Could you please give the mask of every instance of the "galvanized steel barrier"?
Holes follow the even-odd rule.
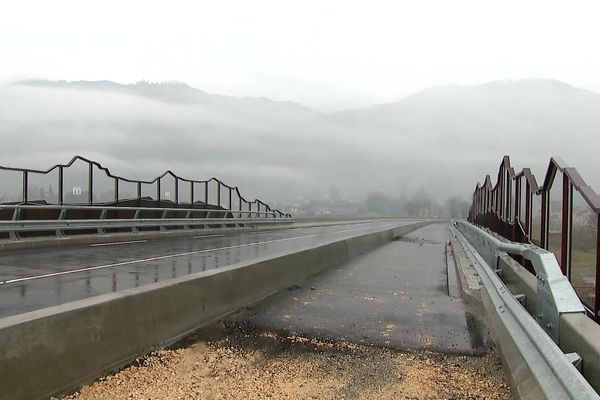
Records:
[[[563,274],[568,278],[591,317],[599,321],[600,301],[600,236],[599,232],[600,198],[592,188],[588,186],[576,169],[569,166],[558,158],[551,158],[541,186],[529,168],[524,168],[517,173],[511,165],[509,156],[505,156],[499,168],[496,184],[492,185],[491,176],[487,175],[483,184],[478,183],[473,194],[473,200],[469,215],[469,221],[489,229],[512,241],[535,244],[555,254]],[[532,272],[531,264],[522,258],[515,258]]]
[[[581,366],[579,354],[566,354],[558,347],[560,314],[583,313],[584,309],[566,279],[561,273],[553,255],[533,245],[524,245],[505,242],[466,222],[452,224],[451,231],[463,248],[470,263],[475,269],[481,280],[485,294],[482,296],[488,322],[493,331],[507,367],[514,398],[525,399],[599,399],[600,397],[577,369],[572,361]],[[521,306],[519,297],[510,292],[498,275],[499,270],[495,270],[500,253],[517,254],[533,262],[538,281],[537,290],[537,315],[533,317]]]
[[[45,171],[39,170],[0,166],[0,235],[15,240],[25,235],[53,232],[58,236],[65,236],[65,231],[80,233],[93,231],[101,234],[113,231],[178,228],[231,227],[248,224],[275,223],[292,223],[292,215],[274,209],[259,199],[249,201],[244,198],[237,187],[230,186],[215,178],[201,181],[182,178],[169,171],[150,181],[133,180],[111,174],[109,170],[98,163],[80,156],[75,156],[66,164],[58,164]]]
[[[559,340],[559,323],[560,315],[566,313],[584,313],[585,309],[565,276],[561,272],[554,254],[531,244],[521,244],[503,241],[479,228],[465,222],[456,222],[452,225],[474,248],[485,263],[492,268],[496,268],[501,251],[512,256],[517,256],[529,262],[533,268],[537,281],[537,309],[534,316],[539,324],[557,344]]]

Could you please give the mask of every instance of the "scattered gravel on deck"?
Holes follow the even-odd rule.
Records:
[[[331,342],[308,338],[268,332],[230,330],[219,333],[211,332],[183,348],[154,352],[115,374],[102,379],[65,399],[82,400],[159,399],[433,399],[510,399],[510,392],[499,359],[493,352],[480,356],[464,356],[425,352],[405,352],[344,342]]]

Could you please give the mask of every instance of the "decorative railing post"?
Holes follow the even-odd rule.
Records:
[[[93,164],[89,162],[88,163],[88,203],[89,205],[93,205]]]
[[[513,220],[513,234],[512,232],[513,240],[517,240],[518,237],[520,241],[519,223],[521,216],[521,187],[523,183],[522,178],[524,177],[520,177],[515,180],[515,193],[514,204],[515,216]]]
[[[573,188],[573,187],[565,171],[563,173],[562,213],[561,252],[561,269],[564,275],[567,275],[570,280],[571,272],[571,249],[572,243],[571,239],[572,235]]]
[[[542,197],[541,214],[541,231],[540,244],[542,248],[548,250],[549,226],[548,227],[549,221],[549,191],[545,188],[543,188],[541,193]]]
[[[594,300],[594,318],[599,318],[598,312],[600,308],[600,213],[596,213],[596,254],[595,277]]]
[[[157,188],[156,186],[157,199],[157,203],[160,204],[161,202],[162,195],[161,188],[161,178],[159,178],[156,180]]]
[[[515,221],[511,221],[511,220],[512,202],[515,199],[512,199],[512,181],[509,173],[506,169],[505,186],[505,219],[510,223]]]
[[[221,207],[221,182],[217,180],[217,206],[220,207]]]
[[[177,177],[175,177],[175,189],[174,187],[175,193],[175,204],[179,204],[179,178]]]
[[[22,202],[26,204],[28,201],[28,171],[23,171],[22,178]]]
[[[60,206],[64,205],[64,170],[63,166],[59,166],[58,171],[58,202]]]
[[[114,199],[115,203],[118,203],[119,199],[119,180],[116,176],[114,179]]]
[[[525,179],[526,184],[525,193],[526,197],[525,202],[525,224],[524,229],[526,236],[530,239],[532,212],[531,214],[532,204],[532,197],[530,184],[528,179]]]

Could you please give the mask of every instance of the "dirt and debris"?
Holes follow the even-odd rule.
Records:
[[[251,324],[226,323],[216,325],[176,348],[154,352],[115,374],[106,377],[64,398],[70,400],[175,399],[414,399],[510,399],[510,392],[499,359],[493,351],[481,356],[452,355],[422,351],[407,352],[341,341],[328,341],[274,332],[257,331]]]

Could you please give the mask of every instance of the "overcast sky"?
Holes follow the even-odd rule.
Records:
[[[0,6],[0,83],[29,78],[79,80],[110,80],[121,82],[178,80],[210,92],[240,96],[263,96],[275,99],[297,101],[320,110],[333,110],[395,100],[425,87],[443,84],[471,84],[500,79],[552,78],[600,92],[600,2],[596,1],[413,1],[187,1],[21,1],[4,1]]]

